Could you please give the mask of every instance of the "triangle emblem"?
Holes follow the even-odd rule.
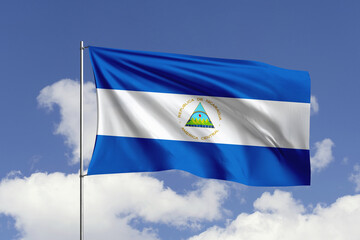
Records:
[[[193,127],[210,128],[214,128],[214,126],[205,110],[200,102],[190,117],[185,126],[188,127]]]

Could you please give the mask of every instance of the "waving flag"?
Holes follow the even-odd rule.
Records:
[[[309,137],[310,105],[310,79],[307,72],[283,69],[259,62],[201,57],[174,54],[89,47],[96,84],[98,104],[98,127],[95,147],[87,175],[132,172],[145,172],[175,169],[186,171],[201,177],[228,180],[255,186],[285,186],[310,184]]]

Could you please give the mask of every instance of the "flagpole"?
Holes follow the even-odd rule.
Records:
[[[80,240],[84,240],[84,202],[83,204],[84,198],[84,184],[83,163],[83,49],[84,51],[83,41],[80,41]]]

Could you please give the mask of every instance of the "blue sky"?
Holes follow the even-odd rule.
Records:
[[[0,139],[0,239],[73,239],[78,237],[77,197],[78,145],[77,141],[79,60],[79,43],[81,39],[88,45],[127,49],[177,53],[213,57],[255,60],[285,68],[309,71],[312,80],[313,112],[311,119],[311,153],[313,166],[311,187],[262,188],[221,181],[207,181],[179,171],[145,174],[132,174],[114,175],[86,180],[88,198],[86,212],[86,239],[141,239],[252,239],[275,239],[314,236],[313,240],[332,238],[320,229],[332,229],[333,239],[356,239],[360,232],[356,225],[360,220],[360,153],[359,122],[360,56],[359,1],[294,1],[290,0],[220,1],[204,0],[194,1],[136,0],[127,1],[3,1],[0,5],[0,57],[2,84],[0,99],[2,133]],[[90,158],[96,121],[96,111],[92,72],[88,52],[85,51],[86,106],[85,110],[86,158]]]

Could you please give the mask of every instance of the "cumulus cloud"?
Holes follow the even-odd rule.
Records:
[[[190,227],[204,221],[216,220],[222,217],[224,211],[221,206],[227,195],[227,190],[224,184],[214,181],[202,181],[197,184],[196,189],[185,194],[181,195],[168,188],[164,187],[163,182],[143,174],[119,174],[115,175],[92,176],[85,178],[85,231],[86,239],[119,239],[119,235],[123,239],[158,239],[157,232],[150,228],[136,229],[131,226],[131,221],[138,218],[150,223],[162,223],[178,227]],[[79,232],[79,178],[77,174],[48,173],[35,173],[28,177],[17,177],[11,174],[12,178],[5,178],[0,183],[0,213],[15,218],[15,227],[21,234],[21,240],[41,240],[50,239],[54,240],[77,239]]]
[[[316,151],[314,156],[312,157],[311,158],[311,167],[313,171],[320,171],[326,167],[332,162],[334,158],[332,153],[332,149],[334,145],[333,141],[331,139],[327,138],[323,140],[315,143],[315,147]]]
[[[7,174],[5,178],[9,179],[14,178],[15,178],[22,175],[21,171],[17,170],[12,170],[14,171],[11,171]]]
[[[80,109],[79,111],[80,104],[79,95],[80,87],[79,82],[69,79],[63,79],[51,85],[47,86],[41,90],[37,98],[38,105],[51,111],[55,106],[59,107],[61,119],[57,125],[54,133],[65,137],[65,142],[72,151],[71,163],[75,163],[79,162],[79,154],[80,148],[79,139],[80,129],[79,125],[80,117]],[[89,161],[91,157],[96,134],[97,118],[97,111],[95,87],[93,83],[89,82],[84,84],[84,158],[85,162]]]
[[[273,240],[283,239],[292,240],[312,239],[323,240],[333,239],[336,240],[355,240],[359,238],[360,234],[360,229],[358,226],[360,219],[360,195],[340,197],[336,202],[329,206],[324,206],[318,205],[314,209],[307,213],[305,207],[298,201],[294,199],[290,193],[277,190],[272,194],[267,192],[254,202],[254,212],[250,214],[242,213],[233,221],[223,228],[215,226],[196,236],[191,237],[190,240],[258,240],[262,239]]]
[[[318,113],[319,109],[319,105],[316,97],[312,95],[311,98],[311,114],[315,114]]]
[[[355,185],[355,192],[360,192],[360,166],[359,164],[355,164],[357,165],[354,165],[354,170],[352,174],[350,175],[349,180],[354,183],[355,183],[356,187]]]

